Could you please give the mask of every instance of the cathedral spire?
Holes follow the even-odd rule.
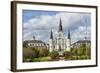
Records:
[[[53,33],[51,29],[50,38],[51,39],[53,39]]]
[[[59,30],[57,31],[62,31],[63,30],[62,27],[62,23],[60,18]]]
[[[68,30],[68,39],[72,38],[70,36],[70,30]]]

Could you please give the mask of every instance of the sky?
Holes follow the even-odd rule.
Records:
[[[41,40],[47,43],[48,43],[50,36],[51,29],[53,32],[53,37],[55,38],[57,36],[59,27],[60,20],[61,18],[62,24],[64,35],[64,37],[67,39],[68,30],[70,30],[71,38],[72,43],[73,43],[79,40],[83,40],[86,36],[88,38],[86,39],[91,39],[91,13],[75,12],[70,12],[54,11],[41,11],[37,10],[39,11],[35,10],[23,10],[22,16],[23,30],[23,41],[28,40],[32,40],[33,38],[33,36],[35,36],[37,40]]]

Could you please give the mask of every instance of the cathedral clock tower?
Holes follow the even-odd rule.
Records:
[[[70,30],[68,30],[68,34],[67,41],[67,51],[70,51],[71,46],[70,48],[71,44],[71,39],[70,34]]]
[[[49,50],[51,53],[54,49],[53,38],[53,34],[52,30],[51,30],[49,42]]]
[[[68,37],[66,37],[68,38],[64,37],[63,27],[62,26],[62,22],[60,18],[59,28],[58,26],[58,32],[57,36],[53,38],[53,34],[52,30],[51,30],[49,42],[49,50],[50,52],[55,51],[56,51],[60,54],[58,55],[63,55],[63,52],[66,51],[70,51],[71,41],[70,35],[70,31],[68,29]]]

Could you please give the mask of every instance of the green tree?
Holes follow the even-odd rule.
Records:
[[[78,54],[78,50],[75,48],[74,47],[71,51],[71,53],[74,53],[72,54],[77,55]]]
[[[30,61],[31,58],[33,58],[33,52],[31,48],[23,48],[23,60],[24,62],[29,61]]]
[[[33,56],[35,57],[32,58],[36,58],[40,56],[38,56],[39,52],[37,48],[31,48],[33,52]]]
[[[87,48],[87,54],[90,58],[91,56],[91,48]]]
[[[78,47],[78,54],[79,56],[86,55],[86,51],[87,47],[86,49],[86,44],[82,44],[80,47],[79,49]]]
[[[45,48],[42,48],[38,49],[39,53],[38,52],[39,57],[43,57],[48,56],[49,50]]]
[[[23,43],[23,47],[27,47],[27,42],[24,41]]]
[[[25,48],[24,46],[23,51],[23,60],[24,62],[31,61],[31,59],[38,57],[38,53],[36,49],[30,48]]]
[[[52,59],[55,59],[59,57],[59,53],[56,51],[51,51],[53,52],[49,52],[51,53],[49,54]]]

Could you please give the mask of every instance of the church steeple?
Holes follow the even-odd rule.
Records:
[[[68,39],[72,38],[70,36],[70,30],[68,30]]]
[[[59,30],[57,31],[63,31],[61,19],[60,18]]]
[[[53,33],[51,29],[50,38],[51,39],[53,39]]]

